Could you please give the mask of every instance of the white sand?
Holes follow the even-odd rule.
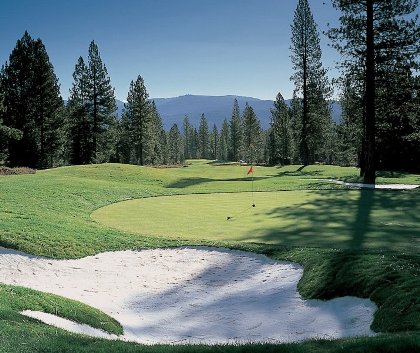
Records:
[[[374,184],[356,183],[346,182],[338,180],[332,179],[323,179],[319,178],[321,179],[305,179],[303,180],[323,181],[330,182],[347,186],[352,187],[362,188],[377,189],[382,189],[403,190],[409,190],[418,188],[420,185],[410,184]]]
[[[377,307],[370,300],[351,297],[338,298],[330,301],[302,300],[297,291],[297,284],[303,272],[302,268],[293,263],[275,262],[264,256],[242,252],[211,248],[183,248],[134,251],[109,252],[77,260],[54,260],[36,257],[0,247],[0,283],[24,286],[74,299],[100,309],[120,322],[124,329],[124,335],[121,339],[147,344],[164,343],[205,343],[284,342],[299,341],[312,338],[335,338],[352,336],[375,335],[369,328]],[[104,336],[101,332],[92,331],[90,327],[81,326],[55,316],[37,312],[25,312],[26,315],[35,317],[45,322],[71,331]]]

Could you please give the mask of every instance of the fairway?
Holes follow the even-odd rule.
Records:
[[[337,248],[361,248],[415,250],[420,230],[416,204],[416,194],[408,192],[375,190],[348,190],[290,191],[275,192],[196,194],[154,197],[126,201],[110,205],[97,210],[91,215],[94,220],[106,226],[127,232],[151,236],[168,237],[190,240],[231,241],[242,241],[283,245]]]

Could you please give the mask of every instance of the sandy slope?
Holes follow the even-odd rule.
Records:
[[[55,260],[40,258],[0,247],[0,282],[28,287],[78,300],[101,310],[118,320],[125,330],[122,339],[148,344],[159,343],[195,343],[278,342],[300,341],[311,338],[335,338],[347,336],[374,335],[369,328],[376,308],[375,304],[368,300],[350,297],[339,298],[329,301],[303,300],[297,292],[297,284],[303,272],[296,264],[273,261],[264,256],[242,252],[211,248],[181,248],[134,251],[108,252],[77,260]],[[50,314],[25,312],[26,314],[72,331],[95,335],[99,333],[65,320],[61,320]]]

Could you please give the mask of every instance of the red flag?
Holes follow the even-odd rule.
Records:
[[[247,174],[248,175],[251,173],[253,173],[253,166],[251,166],[248,171]]]

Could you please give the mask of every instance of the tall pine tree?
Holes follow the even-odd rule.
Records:
[[[229,143],[230,141],[229,156],[230,161],[237,161],[241,158],[240,154],[242,146],[242,126],[241,115],[239,105],[237,99],[235,98],[233,106],[231,118],[230,123],[230,136]]]
[[[214,160],[216,160],[218,157],[219,141],[219,135],[218,130],[216,124],[213,124],[213,128],[211,133],[210,134],[210,158]]]
[[[162,119],[157,109],[156,105],[153,100],[151,103],[151,122],[152,130],[150,131],[152,140],[151,143],[152,151],[152,155],[150,159],[151,164],[154,165],[165,164],[165,157],[166,139],[161,138],[166,135],[163,125]]]
[[[228,119],[224,119],[221,129],[220,133],[219,144],[218,155],[218,159],[222,161],[228,161],[229,155],[229,144],[230,146],[229,139],[229,124],[227,120]]]
[[[122,137],[128,140],[132,150],[131,155],[130,153],[132,163],[141,165],[150,164],[153,157],[154,149],[154,134],[156,133],[152,114],[152,107],[148,99],[148,95],[143,78],[139,75],[135,81],[131,81],[124,113],[124,121],[126,128],[123,132],[123,136]]]
[[[173,125],[170,129],[168,135],[168,163],[173,164],[178,164],[183,163],[184,159],[183,150],[183,141],[182,136],[178,127],[177,124],[173,124]]]
[[[22,139],[9,139],[8,150],[8,161],[11,166],[26,166],[36,168],[49,168],[62,162],[61,149],[64,142],[62,129],[63,123],[63,101],[60,95],[58,81],[44,45],[40,39],[34,40],[26,31],[22,38],[18,41],[9,58],[9,62],[1,69],[1,84],[4,97],[4,122],[6,126],[22,132]]]
[[[198,132],[199,140],[199,157],[197,158],[208,159],[210,156],[209,150],[210,146],[210,140],[209,129],[207,119],[203,113],[201,116]]]
[[[89,98],[87,86],[88,78],[88,69],[82,57],[79,57],[73,75],[73,82],[69,98],[67,103],[68,125],[69,130],[68,135],[68,139],[70,143],[70,154],[69,159],[71,164],[87,164],[93,162],[93,149],[92,145],[93,133],[93,128],[92,119],[87,109]]]
[[[272,118],[269,136],[269,161],[271,165],[277,164],[279,163],[285,165],[291,163],[293,152],[293,135],[289,110],[280,92],[278,94],[274,103],[274,109],[271,110]]]
[[[73,84],[67,106],[69,119],[69,132],[71,144],[71,162],[81,164],[106,162],[116,159],[117,133],[117,125],[115,113],[116,109],[116,104],[114,90],[111,85],[107,70],[101,59],[98,47],[93,40],[90,44],[88,52],[88,60],[86,64],[82,57],[79,58],[73,74]]]
[[[193,129],[189,120],[188,116],[185,116],[183,121],[183,125],[184,145],[184,155],[186,159],[190,159],[195,158],[195,153],[193,153],[193,138],[192,133],[193,135],[192,129]]]
[[[106,66],[103,64],[97,44],[93,40],[90,44],[88,52],[87,77],[87,92],[88,98],[86,107],[92,123],[92,162],[95,163],[109,161],[113,154],[116,143],[115,129],[116,121],[115,113],[116,109],[116,104],[114,90],[111,85]]]
[[[243,130],[242,151],[242,155],[247,162],[251,163],[261,161],[263,152],[262,147],[262,131],[260,122],[257,117],[252,107],[247,103],[246,104],[243,114],[242,123],[243,121]]]
[[[299,0],[294,16],[293,23],[291,27],[292,31],[291,59],[295,72],[291,78],[295,85],[295,91],[300,94],[302,105],[301,128],[299,141],[300,143],[300,153],[303,164],[307,165],[314,162],[314,159],[317,152],[315,149],[322,145],[322,121],[328,119],[328,117],[321,118],[318,114],[328,114],[325,109],[320,109],[320,106],[326,106],[327,99],[330,92],[326,71],[322,66],[319,33],[307,0]]]

